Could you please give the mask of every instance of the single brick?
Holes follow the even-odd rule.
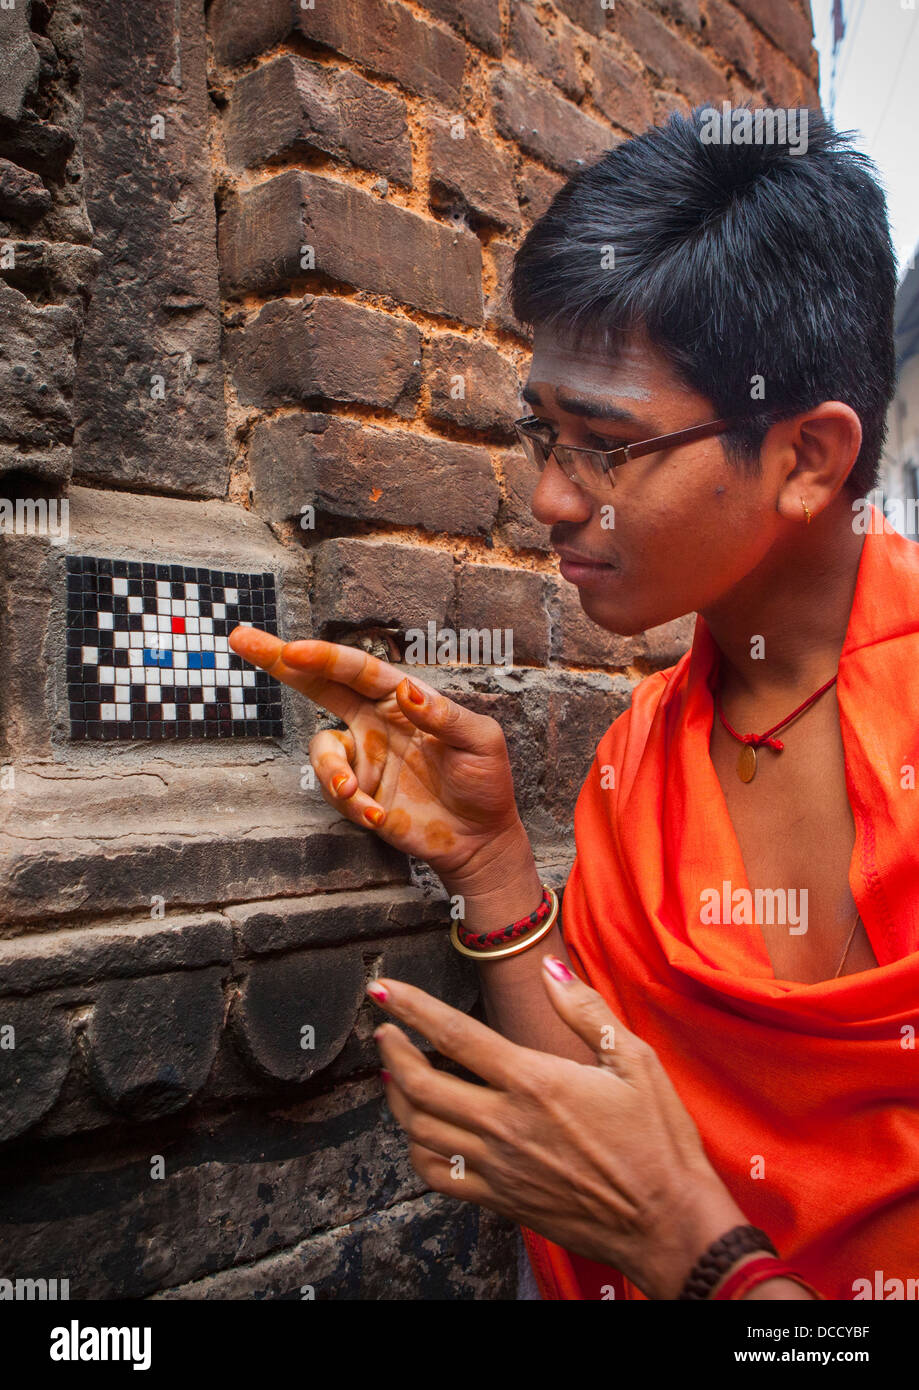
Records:
[[[513,438],[513,421],[523,413],[519,395],[519,380],[515,366],[491,345],[455,334],[432,334],[423,349],[423,369],[430,396],[428,414],[436,419],[449,421],[464,427],[494,431]]]
[[[586,88],[577,66],[575,46],[575,37],[581,37],[570,23],[561,16],[553,17],[550,28],[540,22],[533,4],[526,0],[512,0],[510,16],[509,47],[512,54],[525,66],[534,70],[557,85],[572,99],[578,101],[584,97]]]
[[[513,333],[528,340],[532,338],[532,331],[517,321],[513,314],[509,301],[509,291],[515,248],[511,243],[497,240],[491,240],[486,251],[492,258],[495,280],[493,289],[487,300],[485,307],[486,322],[508,332]]]
[[[729,4],[722,0],[707,0],[704,32],[707,43],[740,70],[755,79],[760,76],[756,46],[756,36],[750,25],[738,11],[735,5]]]
[[[423,627],[430,620],[443,624],[453,596],[454,563],[451,554],[431,548],[360,539],[343,538],[324,541],[313,551],[315,583],[314,600],[317,620],[329,624]]]
[[[653,102],[645,81],[639,73],[619,60],[608,42],[600,41],[591,49],[591,67],[593,75],[590,86],[593,101],[608,119],[633,134],[638,134],[653,122]]]
[[[7,159],[0,158],[0,216],[18,219],[24,222],[32,222],[51,207],[52,197],[39,175],[24,169]]]
[[[631,44],[648,67],[661,78],[670,78],[695,103],[721,100],[726,93],[725,77],[705,56],[683,37],[675,33],[649,10],[632,0],[617,0],[616,13],[618,31],[627,42]]]
[[[755,75],[768,100],[773,106],[793,108],[812,105],[819,109],[819,100],[813,101],[814,89],[808,78],[767,40],[758,34],[754,34],[756,58]],[[763,103],[753,102],[757,106]]]
[[[412,164],[404,101],[348,70],[328,67],[286,53],[240,78],[232,91],[223,127],[229,164],[237,170],[318,149],[381,173],[396,182],[411,187]]]
[[[327,178],[291,169],[231,199],[219,233],[222,276],[229,293],[283,292],[310,270],[433,313],[452,317],[476,326],[482,323],[481,244],[474,234],[451,229],[409,211],[384,203],[365,191]],[[309,265],[310,251],[311,247],[315,265]]]
[[[551,647],[553,659],[567,665],[576,665],[608,669],[624,668],[644,653],[640,639],[632,639],[608,632],[590,620],[581,606],[576,588],[562,579],[550,581]]]
[[[501,630],[502,652],[505,652],[505,631],[512,632],[513,666],[546,666],[549,657],[548,636],[548,618],[545,605],[546,576],[530,571],[501,566],[462,564],[457,572],[456,591],[455,624],[457,628]]]
[[[615,0],[556,0],[556,8],[562,11],[581,28],[597,36],[612,30],[614,26],[614,12]]]
[[[438,116],[431,116],[427,123],[429,143],[430,196],[431,206],[449,213],[457,208],[471,215],[510,229],[520,228],[521,220],[508,159],[469,125],[454,125]]]
[[[697,31],[701,29],[702,21],[698,0],[650,0],[657,10]]]
[[[501,537],[506,543],[516,549],[534,549],[544,552],[551,551],[548,527],[536,521],[530,507],[530,498],[538,480],[537,470],[520,450],[504,453],[501,461],[504,477],[504,494],[499,511],[499,525]]]
[[[370,70],[395,79],[410,90],[433,97],[458,110],[462,105],[462,82],[466,50],[459,38],[425,21],[396,0],[320,0],[308,9],[293,0],[261,0],[255,5],[241,5],[238,0],[215,0],[209,15],[209,25],[219,62],[236,65],[274,46],[293,34],[335,50]]]
[[[262,424],[255,429],[250,455],[254,508],[269,521],[302,515],[303,504],[312,504],[319,512],[418,527],[437,533],[487,535],[496,521],[499,493],[487,449],[400,430],[383,429],[340,418],[312,416],[304,423],[295,415]]]
[[[564,98],[531,83],[515,71],[506,70],[497,72],[491,83],[496,126],[500,134],[517,141],[523,149],[565,173],[571,174],[584,165],[594,163],[607,149],[619,142],[609,129]]]
[[[254,319],[232,337],[229,355],[232,378],[243,402],[269,406],[294,403],[318,396],[335,401],[354,401],[390,409],[409,419],[414,413],[420,381],[421,334],[412,323],[334,296],[306,296],[300,299],[280,299],[266,304]]]
[[[595,757],[598,743],[609,727],[629,703],[631,686],[625,679],[617,678],[614,690],[602,691],[591,688],[588,678],[574,677],[566,690],[550,690],[547,699],[547,719],[546,740],[543,754],[544,766],[552,772],[544,780],[544,807],[567,831],[572,822],[576,801]]]
[[[696,622],[696,614],[688,614],[648,630],[643,635],[645,651],[644,660],[651,666],[657,669],[667,668],[675,664],[691,646],[694,634]]]
[[[527,228],[546,211],[555,195],[564,186],[565,180],[535,164],[526,162],[517,180],[518,197],[522,215]]]
[[[786,54],[803,72],[810,74],[815,52],[812,46],[813,31],[809,20],[797,5],[790,0],[734,0],[735,5],[768,36],[782,53]]]
[[[486,52],[494,56],[500,56],[502,52],[500,0],[419,0],[420,4],[436,18],[452,26]]]

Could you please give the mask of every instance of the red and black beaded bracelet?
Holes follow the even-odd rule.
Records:
[[[457,923],[456,931],[459,941],[470,950],[486,951],[491,948],[509,944],[545,922],[553,908],[553,897],[550,890],[544,887],[542,901],[534,911],[503,928],[484,933],[476,934],[464,927],[461,923]]]

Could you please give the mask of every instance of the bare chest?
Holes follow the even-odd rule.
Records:
[[[714,719],[710,751],[741,852],[750,889],[761,910],[756,917],[776,978],[811,983],[873,968],[878,963],[860,921],[853,934],[857,911],[849,884],[849,870],[855,842],[855,828],[846,788],[844,753],[834,689],[778,735],[786,745],[781,753],[764,747],[757,751],[756,775],[746,784],[737,773],[741,745]],[[772,911],[774,904],[789,910]]]

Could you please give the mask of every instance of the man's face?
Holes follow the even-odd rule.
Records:
[[[566,476],[552,456],[538,481],[530,503],[535,519],[551,527],[551,539],[560,556],[562,576],[577,586],[582,607],[593,621],[612,632],[628,636],[694,611],[703,611],[726,595],[764,559],[777,535],[776,488],[767,468],[761,477],[751,477],[729,464],[717,436],[632,460],[612,470],[613,484],[602,496],[585,490]],[[600,349],[573,347],[546,330],[537,330],[524,398],[534,413],[555,429],[557,444],[602,449],[653,438],[718,418],[712,403],[681,382],[661,354],[641,336],[630,336],[614,360]]]

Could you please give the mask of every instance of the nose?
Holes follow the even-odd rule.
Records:
[[[554,456],[550,455],[539,476],[530,501],[530,508],[535,519],[543,525],[552,526],[560,522],[585,523],[592,515],[592,503],[588,495],[573,482],[561,469]]]

